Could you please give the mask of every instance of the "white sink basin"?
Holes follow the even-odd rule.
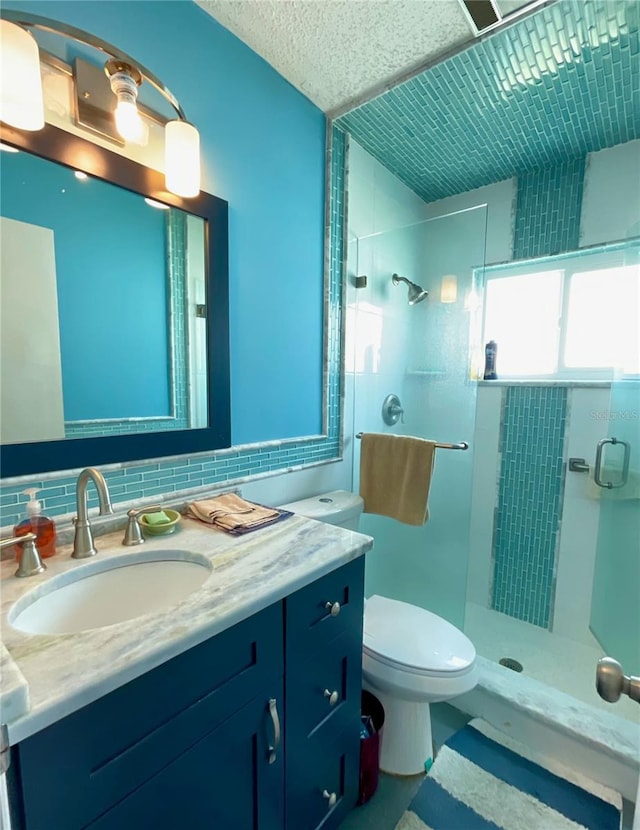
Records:
[[[14,605],[9,614],[9,622],[13,627],[32,634],[59,634],[76,633],[125,621],[175,605],[199,588],[210,577],[211,567],[206,557],[179,550],[163,550],[146,552],[135,557],[123,555],[105,560],[92,562],[78,569],[61,574],[26,594]]]

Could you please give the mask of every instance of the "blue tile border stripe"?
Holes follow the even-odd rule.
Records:
[[[516,214],[513,259],[553,255],[578,248],[586,156],[565,162],[554,167],[528,173],[518,178]]]
[[[519,619],[544,628],[551,628],[556,557],[564,485],[563,468],[564,437],[567,412],[567,389],[554,387],[507,387],[504,399],[501,432],[501,463],[498,487],[498,503],[494,528],[492,608]]]
[[[325,434],[321,436],[231,448],[202,455],[103,467],[114,503],[126,502],[209,486],[220,487],[249,479],[338,459],[341,453],[341,411],[342,377],[341,373],[342,299],[344,287],[345,193],[346,135],[330,124],[328,128],[327,155],[327,243],[325,278]],[[73,512],[75,508],[75,476],[68,471],[40,478],[33,476],[0,482],[0,526],[11,526],[23,517],[25,497],[21,493],[27,487],[38,487],[44,511],[53,517]],[[89,507],[98,506],[94,494],[89,493]]]

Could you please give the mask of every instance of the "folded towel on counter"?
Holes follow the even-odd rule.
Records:
[[[360,464],[360,494],[364,500],[364,512],[383,515],[413,526],[423,525],[428,519],[428,498],[435,457],[436,442],[414,437],[372,433],[363,433],[362,438]]]
[[[228,493],[206,500],[197,501],[190,504],[188,510],[188,515],[203,522],[213,525],[234,535],[240,535],[272,524],[292,515],[289,511],[279,510],[244,500],[238,494]]]

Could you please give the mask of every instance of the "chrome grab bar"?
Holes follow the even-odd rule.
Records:
[[[626,441],[614,437],[602,439],[598,442],[597,447],[594,470],[594,480],[597,485],[605,489],[618,489],[623,487],[627,484],[628,478],[630,458],[630,444]],[[602,481],[601,475],[602,469],[602,459],[604,447],[607,443],[614,445],[619,444],[624,447],[624,456],[620,482],[616,483]]]
[[[462,442],[454,444],[452,443],[442,443],[436,442],[435,445],[438,448],[444,449],[459,450],[468,450],[470,445],[466,442]],[[355,435],[356,439],[361,439],[364,433],[360,432]]]

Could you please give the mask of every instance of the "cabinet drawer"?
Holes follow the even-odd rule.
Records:
[[[350,732],[342,732],[337,729],[322,727],[301,745],[296,743],[301,752],[293,754],[287,749],[287,767],[286,830],[326,830],[337,828],[346,814],[356,804],[358,793],[359,745],[358,722]],[[335,804],[331,806],[329,798],[333,792],[336,798]]]
[[[74,830],[85,825],[142,784],[264,689],[266,680],[283,674],[282,603],[277,603],[264,611],[176,657],[26,740],[18,746],[19,767],[25,807],[26,830]]]
[[[317,656],[309,655],[309,659],[289,672],[286,680],[287,700],[295,703],[288,714],[287,723],[288,734],[306,738],[318,728],[323,728],[326,723],[347,716],[353,728],[357,728],[360,707],[362,654],[360,632],[354,628],[335,640]],[[337,693],[337,701],[332,705],[330,696]]]
[[[363,617],[364,569],[364,556],[330,573],[295,593],[285,601],[286,658],[290,667],[312,655],[318,655],[326,643],[348,631],[357,631],[361,637]],[[332,607],[336,610],[335,602],[340,604],[339,612],[334,616],[331,612]]]

